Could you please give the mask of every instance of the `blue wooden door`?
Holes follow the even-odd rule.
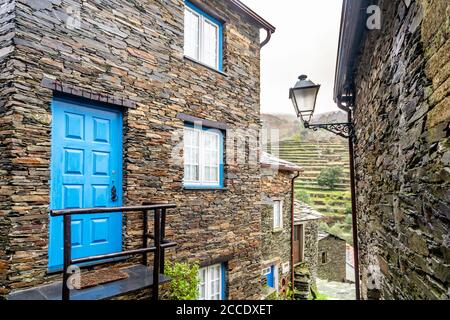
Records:
[[[271,267],[270,268],[270,274],[269,272],[266,276],[267,282],[268,287],[275,288],[275,267],[273,266]]]
[[[52,127],[51,184],[51,209],[114,207],[122,205],[122,115],[120,111],[98,105],[62,98],[55,98],[52,103],[53,122]],[[72,258],[78,258],[109,253],[120,252],[122,248],[122,214],[117,213],[109,214],[95,214],[72,217]],[[63,249],[62,216],[50,219],[49,269],[60,269],[63,261]],[[113,196],[113,187],[116,191],[116,197]]]

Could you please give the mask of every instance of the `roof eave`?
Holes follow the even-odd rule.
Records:
[[[239,0],[229,0],[231,4],[232,4],[242,12],[248,16],[253,20],[261,27],[267,30],[271,34],[275,32],[276,28],[247,6],[244,4]]]
[[[282,165],[278,165],[272,164],[262,163],[261,166],[265,168],[269,168],[280,171],[293,172],[297,172],[301,173],[304,172],[304,169],[300,167],[291,167]]]
[[[355,67],[360,50],[361,43],[366,31],[366,21],[367,17],[365,8],[366,9],[369,3],[369,0],[344,0],[342,10],[340,30],[339,43],[336,64],[334,95],[334,100],[337,104],[344,93],[345,94],[347,88],[352,87],[354,83],[354,73]]]

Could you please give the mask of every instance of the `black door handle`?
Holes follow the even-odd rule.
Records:
[[[118,198],[117,195],[117,190],[115,186],[113,186],[111,190],[111,200],[112,202],[116,202]]]

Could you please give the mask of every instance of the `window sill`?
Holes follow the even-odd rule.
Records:
[[[226,77],[230,77],[229,76],[226,72],[225,74],[224,72],[207,65],[207,64],[201,62],[195,59],[184,55],[184,59],[186,60],[202,66],[210,70],[220,74]]]
[[[182,190],[187,191],[228,191],[228,188],[222,187],[192,187],[186,186],[182,188],[184,189]]]
[[[274,228],[272,231],[272,233],[277,234],[281,233],[285,230],[282,228]]]

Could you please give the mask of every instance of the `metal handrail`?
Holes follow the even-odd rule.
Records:
[[[68,281],[71,274],[67,271],[72,264],[79,264],[104,260],[133,255],[143,255],[143,265],[148,266],[148,253],[154,253],[153,270],[153,277],[152,300],[158,300],[159,294],[159,276],[161,269],[164,274],[164,258],[165,254],[164,250],[178,245],[165,239],[165,233],[167,209],[172,209],[178,207],[174,204],[151,204],[153,205],[121,207],[101,208],[50,210],[50,217],[63,217],[63,231],[64,239],[63,254],[64,258],[63,265],[63,273],[62,300],[70,300],[70,290]],[[71,220],[73,215],[99,214],[106,213],[129,213],[131,212],[142,212],[144,225],[143,232],[143,248],[115,253],[88,257],[76,259],[72,259]],[[149,235],[148,228],[148,212],[154,211],[154,233]],[[154,246],[148,248],[148,239],[154,239]]]

